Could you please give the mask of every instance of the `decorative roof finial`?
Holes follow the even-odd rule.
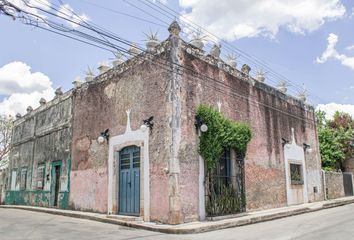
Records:
[[[55,91],[55,96],[56,98],[62,95],[63,95],[63,93],[61,89],[61,87],[58,87]]]
[[[141,51],[138,49],[136,43],[133,43],[129,46],[132,46],[128,49],[128,53],[132,56],[135,56],[140,54]]]
[[[131,132],[131,124],[130,117],[131,109],[127,109],[129,110],[126,110],[127,118],[126,133]]]
[[[79,76],[77,77],[76,77],[72,83],[74,86],[74,88],[79,88],[82,84],[82,82]],[[94,76],[91,76],[87,75],[86,78],[88,81],[88,82],[93,80]]]
[[[264,82],[265,80],[265,74],[266,74],[263,69],[259,69],[256,74],[256,80],[258,80],[260,82]]]
[[[170,25],[168,29],[168,30],[170,33],[170,35],[179,36],[180,31],[181,33],[181,28],[176,20],[174,20]]]
[[[287,92],[287,87],[290,85],[284,80],[282,80],[278,83],[277,88],[278,90],[284,94]]]
[[[246,65],[248,64],[243,64],[242,69],[241,67],[241,72],[245,73],[243,74],[249,75],[249,74],[251,70],[250,66]]]
[[[26,110],[27,113],[31,113],[33,110],[34,109],[30,106],[28,106]]]
[[[220,58],[221,49],[221,45],[219,44],[214,44],[214,45],[210,51],[210,55],[215,58],[218,59]]]
[[[304,84],[303,83],[302,89],[298,92],[298,96],[297,96],[300,101],[305,102],[306,102],[307,96],[308,96],[308,92]]]
[[[46,100],[43,98],[41,98],[39,102],[40,104],[40,106],[42,106],[46,104]]]

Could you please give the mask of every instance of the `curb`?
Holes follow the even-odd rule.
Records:
[[[32,207],[9,205],[0,205],[1,208],[17,209],[38,212],[42,212],[50,214],[59,215],[76,218],[98,221],[98,222],[114,224],[134,228],[169,234],[193,234],[207,232],[229,228],[264,222],[287,217],[308,213],[341,206],[354,203],[354,199],[347,200],[334,200],[330,202],[324,203],[320,207],[314,208],[304,207],[288,211],[273,213],[257,216],[250,217],[249,215],[237,218],[217,221],[213,222],[207,222],[210,224],[198,226],[168,225],[151,225],[144,223],[124,221],[123,220],[108,218],[104,214],[90,215],[83,214],[80,212],[76,212],[46,208]]]

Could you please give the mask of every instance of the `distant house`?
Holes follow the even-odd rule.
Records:
[[[4,178],[5,178],[5,171],[2,169],[0,169],[0,204],[3,204],[4,200],[5,186],[5,182],[6,182]]]
[[[321,167],[313,107],[270,86],[250,76],[250,67],[244,65],[241,71],[219,58],[220,50],[216,45],[210,54],[182,40],[179,36],[180,26],[175,22],[169,27],[170,37],[153,49],[139,54],[65,93],[58,93],[54,100],[46,103],[15,121],[10,159],[6,204],[23,204],[116,214],[141,216],[144,220],[175,224],[204,219],[215,216],[317,201],[324,199],[321,175]],[[252,136],[245,156],[238,156],[234,149],[226,148],[218,161],[214,173],[208,173],[203,160],[198,153],[200,132],[195,125],[196,110],[202,103],[211,106],[230,120],[246,122],[251,126]]]

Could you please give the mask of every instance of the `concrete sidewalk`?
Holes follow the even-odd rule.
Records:
[[[177,225],[157,224],[158,223],[143,222],[139,217],[131,217],[112,215],[108,216],[104,214],[76,211],[37,207],[28,206],[6,205],[0,205],[0,208],[9,208],[27,210],[67,216],[92,220],[108,223],[159,232],[173,234],[188,234],[205,232],[240,226],[267,221],[280,218],[311,212],[320,210],[344,205],[354,203],[354,197],[347,197],[338,199],[306,204],[260,211],[251,212],[235,215],[231,218],[214,221],[194,222]]]

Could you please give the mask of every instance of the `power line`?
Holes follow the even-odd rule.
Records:
[[[199,79],[204,80],[206,79],[218,84],[228,90],[235,90],[231,94],[240,98],[250,100],[255,104],[264,106],[283,113],[296,118],[304,120],[309,120],[313,123],[313,119],[306,118],[306,119],[286,112],[282,110],[267,104],[251,99],[247,96],[242,95],[237,93],[237,89],[211,77],[202,74],[193,69],[177,64],[176,63],[177,67],[194,73],[194,75],[202,76],[202,78],[198,77]],[[61,26],[63,28],[59,28],[58,31],[67,31],[69,33],[79,34],[78,36],[85,38],[98,43],[115,49],[119,49],[123,52],[127,53],[128,51],[121,47],[89,35],[76,30],[70,30],[72,31],[67,30],[61,25],[54,22],[54,26],[57,25]],[[161,65],[161,62],[155,60],[153,61],[150,60],[150,63],[157,64],[161,66],[167,67],[167,69],[165,68],[163,69],[171,72],[176,73],[170,64],[166,64],[165,62]],[[36,26],[39,27],[38,20],[36,24],[33,24],[34,20],[29,19],[28,25]],[[224,91],[219,88],[217,90],[222,93],[230,95],[230,91]],[[38,17],[37,15],[20,10],[23,12],[33,16]],[[97,32],[92,26],[87,29]],[[50,29],[41,26],[42,29],[46,30],[50,30]],[[51,30],[51,32],[59,34],[57,33],[59,32]],[[77,40],[79,39],[70,37],[72,39]],[[53,25],[48,25],[49,27],[53,27]],[[67,37],[67,35],[61,34],[63,36]],[[80,42],[87,43],[86,41],[82,41]],[[59,18],[65,19],[67,18],[60,17]],[[22,18],[28,20],[23,16]],[[90,45],[98,47],[97,45]],[[45,22],[49,22],[47,19]],[[141,57],[139,54],[137,57]],[[215,88],[214,84],[212,87]],[[145,60],[147,58],[142,58]]]
[[[181,15],[177,12],[165,5],[160,3],[159,4],[170,11],[171,11],[176,15],[172,15],[172,17],[160,11],[168,12],[156,5],[156,3],[149,2],[147,3],[143,1],[139,0],[142,3],[152,9],[169,18],[170,19],[175,16],[178,15],[182,18],[183,16]],[[162,21],[167,24],[167,22],[162,20],[151,14],[141,8],[137,7],[136,5],[131,3],[124,0],[126,3],[151,16]],[[272,82],[276,85],[279,81],[279,78],[272,76],[275,74],[271,74],[267,77],[268,81]],[[243,54],[247,54],[238,49],[226,42],[227,46],[230,46]],[[103,9],[105,9],[109,11],[116,11],[104,6]],[[292,86],[296,87],[298,86],[289,80],[286,82],[290,82]],[[192,25],[187,23],[186,26],[192,26],[195,30],[196,28]],[[289,91],[292,92],[296,93],[297,92],[293,91],[290,87]],[[302,87],[298,87],[298,89],[302,90],[303,88]],[[214,35],[213,36],[221,40],[223,40]],[[148,22],[148,20],[144,19],[141,20]],[[156,6],[154,7],[153,7],[148,5],[148,4],[152,5]],[[263,60],[261,64],[266,64]],[[154,8],[157,7],[162,10],[155,9],[157,8]],[[89,3],[88,1],[84,1],[84,2]],[[285,80],[285,77],[281,78]],[[200,27],[199,25],[195,24],[196,25]],[[164,26],[168,26],[166,25],[161,25]],[[254,57],[252,56],[250,55],[250,57]],[[268,64],[267,67],[269,68]],[[315,98],[315,95],[311,95],[314,96]]]
[[[134,19],[145,22],[158,26],[162,27],[166,27],[167,26],[159,23],[158,23],[142,18],[129,14],[119,11],[94,3],[93,3],[89,1],[84,0],[80,0],[78,1],[83,2],[89,5],[95,6],[95,7],[103,9],[111,12],[116,14],[126,16],[131,18]]]
[[[279,80],[284,80],[301,91],[303,90],[303,87],[291,81],[284,76],[272,70],[267,63],[262,60],[243,51],[230,44],[207,30],[203,28],[199,25],[185,18],[179,13],[165,5],[159,2],[158,3],[150,2],[144,2],[140,0],[139,1],[145,4],[155,5],[157,7],[163,11],[168,12],[165,10],[161,8],[163,7],[169,11],[172,12],[172,17],[179,16],[181,20],[187,22],[187,25],[192,27],[192,28],[196,29],[193,25],[197,26],[197,28],[202,29],[210,35],[211,35],[215,38],[218,39],[231,48],[231,49],[236,51],[242,54],[242,55],[246,55],[249,59],[250,60],[254,59],[259,64],[267,69],[273,76],[274,77],[281,79]],[[312,94],[315,97],[322,101],[324,101],[319,97],[317,96]],[[158,4],[162,7],[160,7],[156,4]]]
[[[187,22],[183,22],[189,27],[187,28],[193,28],[193,29],[198,31],[198,30],[203,28],[198,25],[197,24],[198,28],[192,25]],[[225,43],[226,47],[228,45],[232,47],[234,47],[216,36],[209,32],[209,35],[215,36],[213,37],[216,38]],[[272,82],[276,85],[279,81],[274,81],[273,78],[275,77],[270,77],[269,76],[268,81]],[[244,57],[245,53],[241,53],[240,56],[246,58],[246,62],[247,60],[247,59],[252,62],[255,62],[251,59],[253,58]],[[146,12],[146,11],[142,9],[131,3],[128,3],[134,7],[136,7],[138,10]],[[156,10],[156,8],[149,6],[152,9],[160,13],[162,12],[158,10]],[[145,5],[147,5],[146,2],[139,0],[139,1]],[[216,42],[211,38],[210,41],[215,43],[216,44],[218,43]],[[176,16],[175,15],[171,15],[173,16],[169,18],[172,19]],[[178,13],[174,12],[178,15],[180,14]],[[150,3],[148,4],[154,4],[152,3],[148,2]],[[234,50],[230,50],[233,52],[234,52]],[[207,30],[203,30],[207,32]],[[159,3],[162,5],[164,4]],[[166,17],[166,14],[162,14],[165,15]],[[182,17],[184,16],[179,15]],[[253,68],[252,64],[251,67]],[[291,88],[290,91],[292,91]],[[240,51],[242,50],[237,50]],[[156,16],[155,18],[157,18]]]

